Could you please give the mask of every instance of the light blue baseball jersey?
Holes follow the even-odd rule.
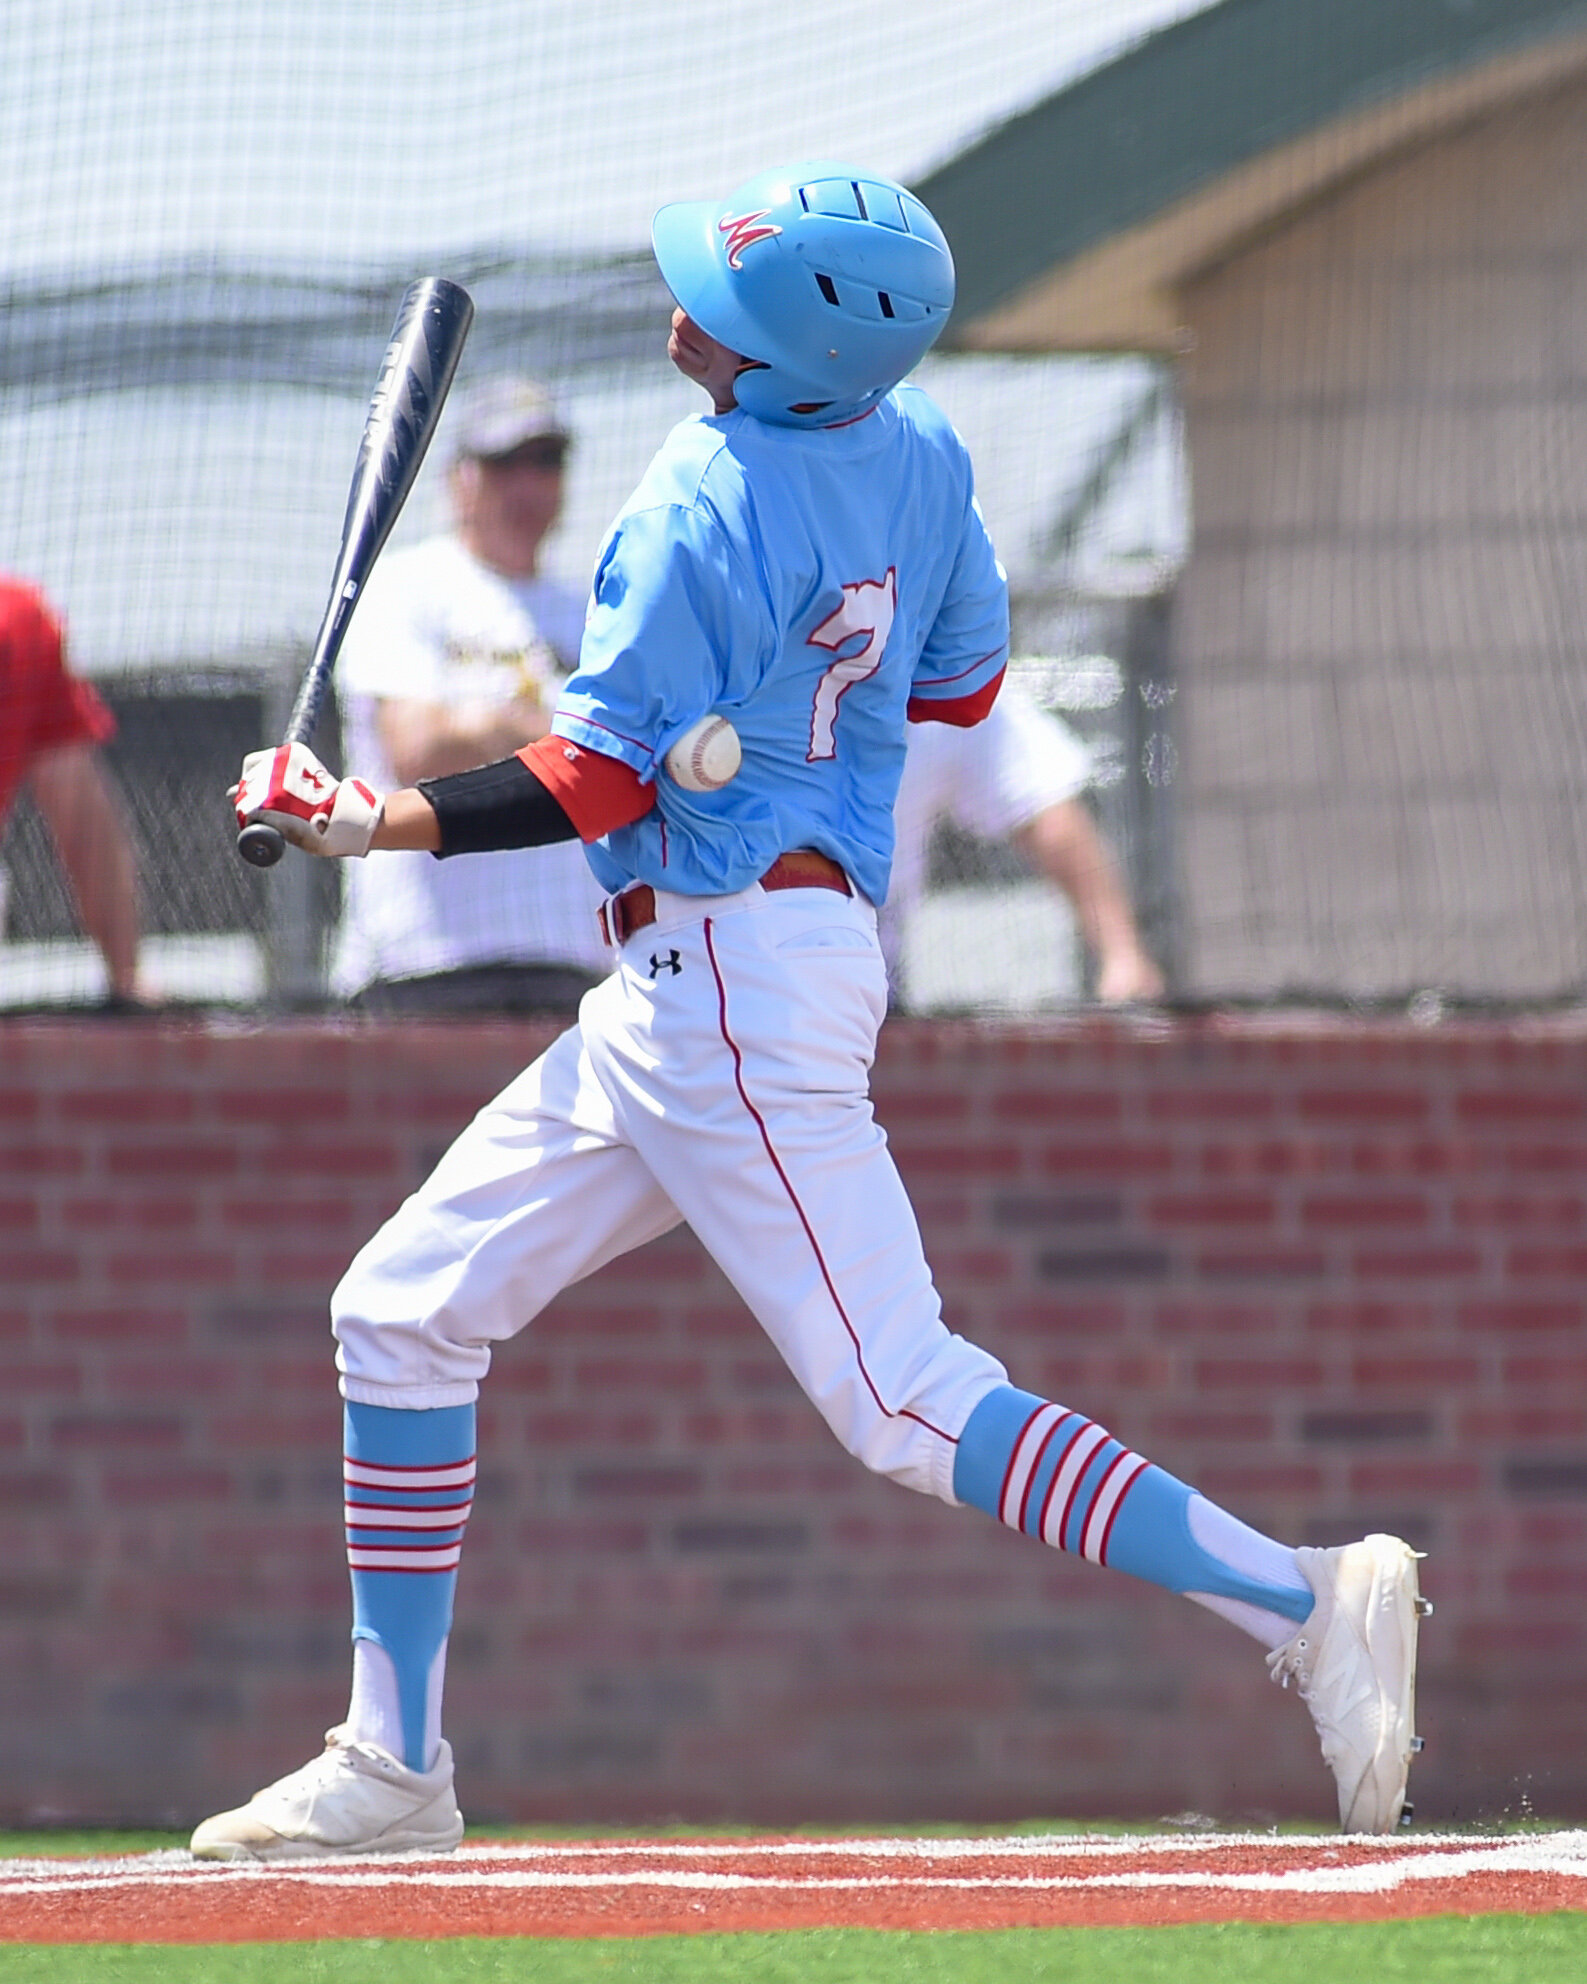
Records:
[[[902,385],[868,415],[846,426],[815,431],[771,426],[741,412],[686,420],[670,434],[610,530],[598,560],[578,669],[564,686],[552,724],[555,734],[620,760],[657,787],[657,805],[639,822],[612,832],[586,849],[598,882],[612,892],[637,880],[683,895],[712,895],[748,887],[786,850],[813,847],[840,863],[872,903],[886,899],[893,844],[892,809],[905,756],[906,708],[911,698],[956,700],[986,689],[1007,663],[1007,587],[975,500],[969,454],[945,415],[921,389]],[[725,715],[741,738],[743,765],[732,783],[709,795],[683,791],[662,764],[669,747],[704,714]]]

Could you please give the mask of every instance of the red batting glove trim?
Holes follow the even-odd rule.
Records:
[[[516,755],[557,800],[584,842],[591,842],[616,829],[636,822],[651,810],[657,800],[654,784],[645,783],[627,763],[578,745],[565,738],[549,734],[520,749]]]
[[[986,719],[997,697],[1007,669],[1003,669],[980,689],[963,697],[938,699],[910,697],[905,713],[909,722],[937,722],[959,727],[972,727]]]

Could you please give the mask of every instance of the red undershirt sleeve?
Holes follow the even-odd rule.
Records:
[[[629,765],[551,733],[522,748],[515,754],[563,808],[582,840],[588,843],[642,818],[655,805],[655,785],[645,783]]]
[[[959,727],[974,727],[990,713],[1007,670],[1000,670],[997,675],[975,692],[962,697],[937,699],[917,696],[909,698],[906,711],[907,718],[911,723],[937,722]]]

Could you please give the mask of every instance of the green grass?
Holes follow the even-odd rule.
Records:
[[[1355,1977],[1381,1984],[1576,1984],[1587,1975],[1587,1914],[1443,1917],[1396,1924],[1270,1926],[1240,1924],[1118,1929],[916,1934],[856,1930],[575,1941],[548,1939],[335,1942],[231,1946],[0,1946],[0,1977],[7,1984],[529,1984],[878,1984],[1027,1984],[1031,1980],[1065,1980],[1065,1984],[1283,1984],[1317,1984],[1318,1979]]]

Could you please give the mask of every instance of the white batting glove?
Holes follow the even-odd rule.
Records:
[[[239,829],[259,821],[275,828],[287,839],[306,852],[328,857],[361,857],[366,855],[384,812],[384,797],[359,778],[336,779],[304,744],[291,744],[251,753],[243,762],[241,780],[232,793]]]

